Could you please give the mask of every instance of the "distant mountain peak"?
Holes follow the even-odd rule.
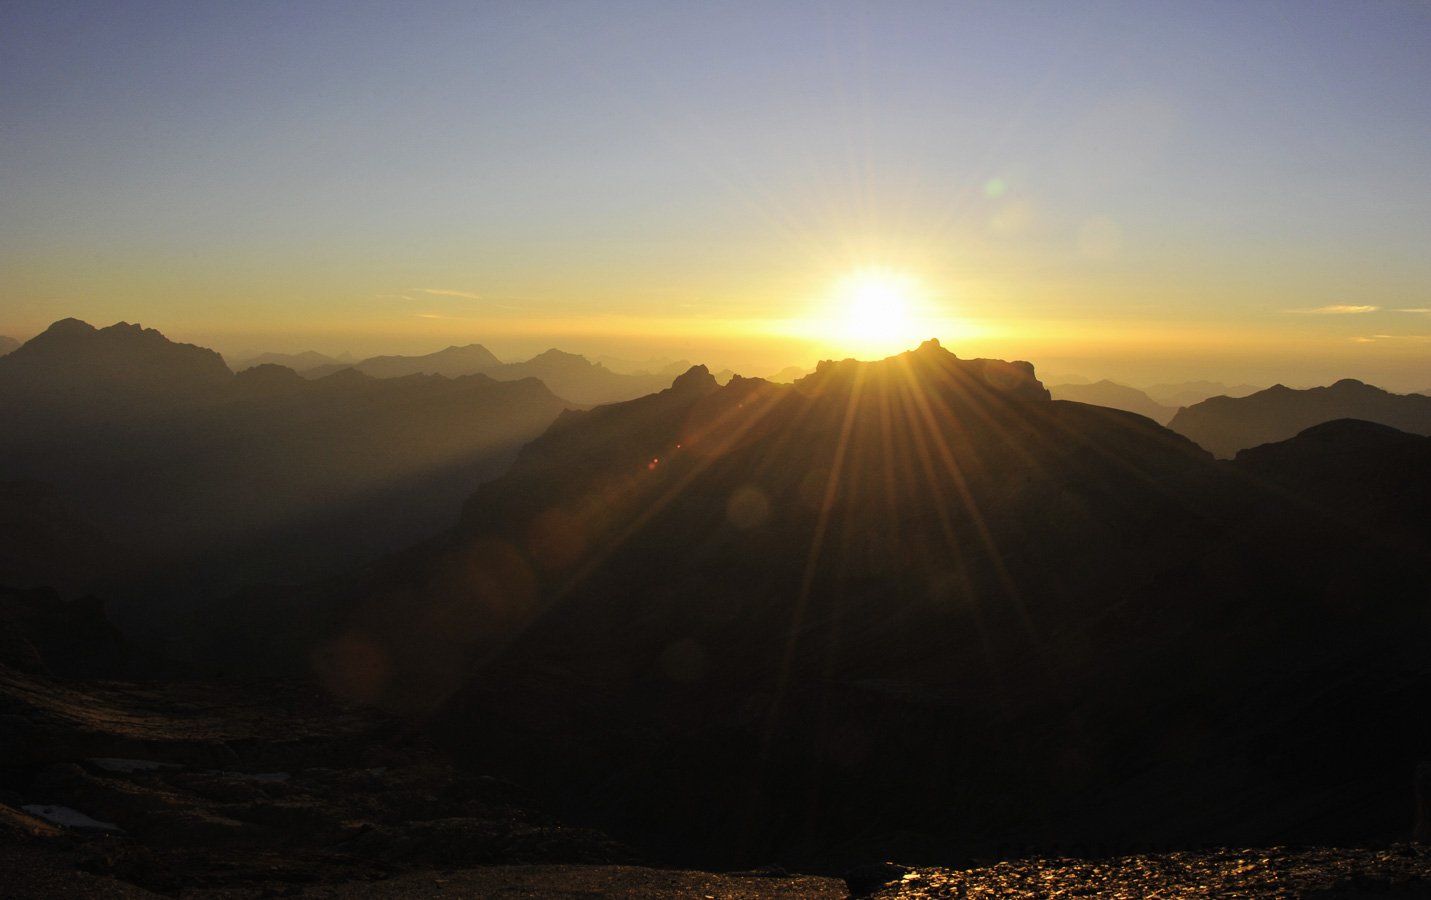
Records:
[[[53,322],[41,336],[64,336],[90,334],[95,333],[98,329],[86,322],[77,318],[70,317]]]
[[[549,363],[558,363],[569,365],[580,364],[594,368],[599,367],[601,364],[592,364],[584,356],[555,348],[551,348],[534,357],[527,362],[532,363],[544,362]]]
[[[171,341],[158,331],[124,321],[99,329],[79,319],[69,318],[54,322],[47,330],[0,359],[0,394],[8,395],[12,410],[52,411],[64,410],[83,419],[107,419],[125,410],[158,410],[200,402],[216,397],[234,376],[217,352],[193,345]]]
[[[1223,458],[1233,458],[1239,450],[1287,440],[1316,425],[1340,419],[1361,419],[1418,435],[1431,435],[1431,402],[1419,395],[1398,395],[1347,377],[1329,386],[1297,390],[1280,385],[1240,398],[1218,397],[1184,408],[1169,422],[1169,427]]]
[[[1362,389],[1368,387],[1365,383],[1357,379],[1351,378],[1346,378],[1336,381],[1330,388],[1347,390],[1356,389]]]
[[[707,366],[702,364],[693,366],[682,374],[676,377],[672,383],[670,390],[678,394],[695,393],[708,393],[717,389],[719,385],[716,379],[710,372]]]

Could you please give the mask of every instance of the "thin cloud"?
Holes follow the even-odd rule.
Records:
[[[433,295],[453,296],[476,300],[482,298],[478,294],[469,292],[451,289],[421,288],[409,289]]]
[[[449,317],[439,314],[414,314],[418,317],[422,318],[441,319],[445,319]]]
[[[1287,310],[1290,312],[1302,314],[1330,315],[1357,314],[1379,311],[1382,307],[1371,305],[1330,305],[1322,307]]]
[[[1408,313],[1421,313],[1419,314],[1431,313],[1431,308],[1396,308],[1389,311]]]

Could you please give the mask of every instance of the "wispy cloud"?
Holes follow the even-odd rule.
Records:
[[[403,294],[380,294],[374,296],[379,299],[397,299],[409,301],[416,299],[416,298]]]
[[[1431,308],[1396,308],[1389,311],[1408,313],[1419,313],[1423,314],[1427,313],[1431,313]]]
[[[453,296],[469,299],[481,299],[479,294],[469,292],[451,289],[433,288],[413,288],[412,290],[434,295]]]
[[[1378,311],[1382,307],[1371,305],[1331,305],[1315,308],[1290,309],[1288,312],[1302,314],[1333,315],[1366,313]]]
[[[1369,336],[1362,336],[1351,338],[1353,342],[1363,343],[1379,341],[1392,341],[1415,342],[1420,343],[1431,342],[1431,335],[1408,335],[1377,334]]]
[[[415,314],[416,316],[421,318],[444,319],[448,318],[447,316],[439,314],[430,314],[432,313],[424,314]]]

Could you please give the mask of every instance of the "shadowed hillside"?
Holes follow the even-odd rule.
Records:
[[[1169,423],[1170,428],[1188,437],[1221,458],[1231,458],[1240,450],[1287,439],[1317,424],[1343,418],[1363,419],[1415,434],[1431,435],[1431,399],[1420,395],[1397,395],[1353,379],[1343,379],[1328,387],[1295,390],[1279,385],[1241,398],[1215,397],[1183,409]]]
[[[16,423],[42,430],[71,423],[79,425],[192,407],[216,398],[234,376],[217,352],[196,346],[170,342],[158,331],[122,322],[99,330],[77,319],[64,319],[0,359],[0,408]]]
[[[505,469],[521,445],[538,434],[569,404],[532,379],[500,383],[480,374],[453,379],[435,375],[376,380],[353,370],[310,381],[287,368],[265,364],[233,376],[214,352],[168,341],[157,331],[122,324],[101,330],[67,319],[0,361],[0,415],[25,426],[0,433],[0,463],[12,479],[30,479],[53,487],[50,499],[12,491],[4,497],[6,547],[0,549],[0,562],[13,558],[26,583],[66,584],[75,590],[102,590],[125,602],[120,611],[174,597],[189,607],[250,581],[295,581],[330,575],[440,530],[455,520],[458,498]],[[24,523],[60,522],[56,509],[90,531],[70,529],[60,544],[106,548],[60,560],[61,553],[34,553],[37,537]],[[50,580],[40,570],[53,555]]]
[[[1431,438],[1398,431],[1388,426],[1355,419],[1341,419],[1317,425],[1288,440],[1238,451],[1236,466],[1281,489],[1298,500],[1334,514],[1371,531],[1381,541],[1392,542],[1402,553],[1423,554],[1431,547]]]

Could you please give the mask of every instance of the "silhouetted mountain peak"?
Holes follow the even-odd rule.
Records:
[[[98,329],[79,319],[63,319],[10,354],[0,357],[0,390],[21,408],[79,413],[83,418],[108,418],[125,410],[156,410],[195,402],[214,397],[234,376],[217,352],[194,345],[172,342],[159,331],[124,322]]]
[[[581,355],[552,348],[537,355],[527,362],[528,365],[538,365],[548,367],[554,367],[558,366],[569,369],[606,369],[599,363],[593,364]]]
[[[1298,390],[1279,385],[1241,398],[1215,397],[1183,409],[1169,422],[1169,427],[1192,439],[1218,456],[1231,459],[1239,450],[1288,439],[1315,425],[1339,419],[1359,419],[1374,422],[1414,434],[1431,435],[1431,405],[1424,396],[1395,394],[1348,377],[1329,386]]]
[[[246,369],[236,374],[233,380],[232,389],[237,393],[248,396],[265,396],[302,390],[309,382],[293,369],[289,367],[271,363],[264,363]]]
[[[937,339],[929,339],[913,350],[875,361],[862,361],[850,358],[838,361],[824,360],[818,364],[815,373],[798,380],[796,384],[802,392],[811,393],[834,389],[851,389],[857,383],[881,382],[889,385],[920,383],[930,389],[987,392],[1018,400],[1045,401],[1050,399],[1050,393],[1036,377],[1033,364],[1023,361],[1008,361],[992,359],[961,359],[941,345]]]
[[[88,323],[76,318],[70,317],[52,323],[37,339],[52,339],[58,337],[93,334],[98,330]]]
[[[708,366],[702,365],[695,365],[682,374],[676,377],[669,390],[679,394],[700,394],[709,393],[719,388],[716,378],[709,372]]]
[[[332,386],[356,385],[365,383],[372,380],[372,376],[368,375],[356,368],[345,368],[316,379],[317,383]]]
[[[476,343],[463,346],[454,345],[437,352],[420,356],[376,356],[354,363],[335,358],[326,364],[301,369],[307,379],[319,379],[346,368],[352,368],[375,378],[398,378],[416,374],[439,375],[455,378],[478,373],[501,365],[500,361],[482,345]]]

